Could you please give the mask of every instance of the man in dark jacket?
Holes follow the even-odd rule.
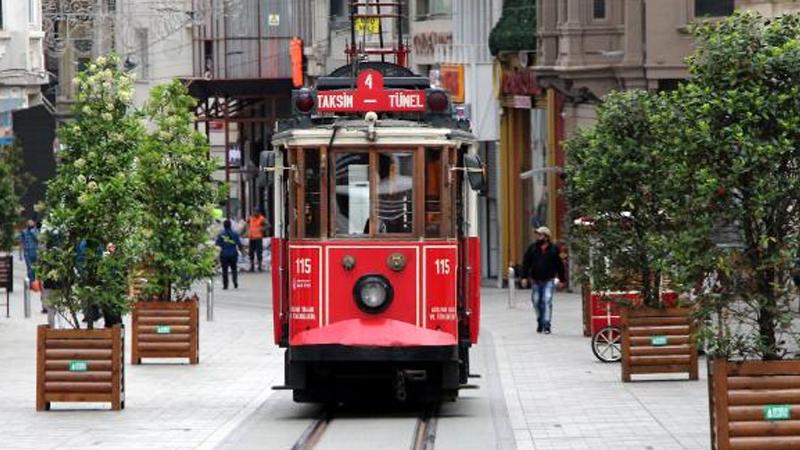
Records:
[[[237,233],[232,230],[230,220],[225,220],[223,224],[224,230],[216,237],[216,245],[221,248],[220,261],[222,269],[223,289],[228,289],[228,271],[230,268],[232,277],[234,288],[238,288],[238,251],[243,252],[243,246]]]
[[[560,256],[558,247],[550,242],[551,232],[547,227],[540,227],[535,231],[539,236],[538,240],[530,245],[524,256],[521,283],[523,287],[527,287],[528,283],[532,282],[532,302],[537,314],[537,333],[550,334],[551,330],[552,305],[553,295],[556,285],[560,285],[560,281],[565,279],[563,262]]]

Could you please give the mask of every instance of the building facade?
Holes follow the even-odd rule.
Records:
[[[212,155],[221,163],[215,176],[218,181],[228,186],[228,198],[223,208],[227,217],[234,219],[243,219],[257,209],[269,210],[271,198],[267,191],[266,178],[258,176],[259,153],[270,148],[274,124],[278,118],[289,116],[291,111],[290,102],[293,87],[290,47],[293,38],[300,38],[303,43],[303,53],[308,54],[313,48],[317,0],[192,0],[191,54],[192,58],[191,76],[183,78],[189,89],[199,103],[197,110],[197,129],[207,135]]]
[[[653,91],[673,89],[689,75],[684,61],[692,48],[691,23],[700,20],[715,20],[732,14],[738,9],[754,10],[768,17],[800,10],[800,4],[793,1],[755,0],[536,0],[536,44],[535,63],[530,64],[535,83],[545,95],[550,149],[547,153],[552,168],[547,183],[553,186],[548,192],[556,197],[550,201],[549,223],[559,238],[565,238],[568,232],[566,205],[561,189],[563,181],[557,176],[564,164],[563,141],[580,129],[596,123],[596,109],[606,94],[613,90],[642,89]],[[519,256],[511,250],[510,257],[514,262]],[[531,125],[532,135],[537,126]]]
[[[136,74],[134,104],[139,107],[147,100],[150,91],[154,86],[168,82],[173,79],[192,75],[193,68],[192,49],[192,28],[204,11],[194,11],[191,0],[161,0],[157,2],[143,2],[139,0],[116,0],[115,50],[120,56],[126,69]]]
[[[42,17],[41,4],[39,0],[0,0],[0,145],[8,145],[14,141],[12,121],[12,111],[28,108],[42,103],[41,87],[49,81],[44,67]]]

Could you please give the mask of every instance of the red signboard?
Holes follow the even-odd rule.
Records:
[[[322,326],[323,322],[322,309],[322,247],[318,245],[290,245],[288,252],[288,258],[285,264],[289,266],[289,298],[290,302],[289,311],[289,330],[292,337],[298,333]]]
[[[502,74],[502,82],[501,93],[505,95],[530,95],[537,96],[542,93],[542,88],[538,84],[535,72],[527,68],[510,71],[504,71]]]
[[[361,72],[357,80],[357,88],[353,90],[343,90],[321,91],[317,93],[317,111],[322,112],[365,112],[369,111],[382,112],[392,111],[397,112],[417,112],[425,110],[425,92],[420,90],[385,90],[383,76],[379,71],[369,69]]]

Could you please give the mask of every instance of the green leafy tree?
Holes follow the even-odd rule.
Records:
[[[633,285],[647,306],[661,306],[662,278],[673,265],[671,257],[671,236],[677,228],[673,212],[675,189],[671,176],[673,152],[664,143],[665,125],[671,114],[667,97],[634,90],[610,93],[598,110],[598,122],[594,127],[580,132],[567,143],[568,198],[575,217],[585,224],[573,227],[573,242],[593,280],[593,288],[604,290]],[[593,264],[585,264],[591,247]]]
[[[675,167],[676,183],[688,188],[682,207],[686,216],[703,219],[697,227],[686,230],[675,249],[689,281],[706,279],[705,288],[698,290],[704,326],[700,334],[714,354],[731,358],[751,358],[776,359],[786,356],[799,342],[790,306],[796,295],[791,286],[791,279],[797,268],[796,260],[800,247],[800,86],[800,15],[793,14],[767,20],[754,13],[738,13],[726,20],[701,24],[694,29],[697,50],[688,60],[693,81],[679,88],[673,103],[678,108],[681,163]]]
[[[15,226],[19,222],[21,209],[19,201],[19,196],[15,188],[13,166],[11,162],[1,150],[0,153],[0,252],[10,252],[15,242]]]
[[[137,117],[130,112],[133,96],[133,78],[119,69],[120,62],[117,56],[99,58],[73,80],[77,88],[74,109],[74,120],[60,128],[60,138],[63,148],[57,156],[59,161],[56,176],[48,183],[46,197],[46,214],[43,237],[46,249],[42,252],[39,270],[45,283],[50,282],[61,286],[52,303],[74,328],[80,328],[80,314],[86,316],[90,329],[99,310],[107,317],[123,315],[129,305],[127,293],[129,267],[138,250],[134,239],[138,218],[137,187],[133,176],[136,157],[144,131]]]
[[[504,0],[503,5],[503,13],[500,19],[490,33],[489,38],[490,52],[495,55],[502,51],[532,51],[536,49],[536,0]]]
[[[205,136],[193,129],[195,117],[192,111],[196,103],[179,80],[152,89],[149,103],[145,106],[144,113],[155,128],[145,138],[139,157],[138,174],[141,187],[143,264],[149,271],[148,282],[143,289],[146,298],[157,297],[162,300],[185,297],[193,281],[213,275],[215,251],[209,244],[210,238],[209,232],[218,195],[212,176],[216,166],[215,161],[209,157],[209,149]]]

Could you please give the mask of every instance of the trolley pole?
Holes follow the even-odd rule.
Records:
[[[26,277],[24,280],[24,288],[23,292],[24,308],[24,318],[31,318],[31,283],[30,279]]]
[[[207,311],[207,321],[214,321],[214,287],[213,280],[209,279],[206,283],[206,297],[207,303],[206,307]]]
[[[508,269],[508,308],[511,309],[515,308],[515,285],[516,281],[515,276],[515,270],[511,265]]]

